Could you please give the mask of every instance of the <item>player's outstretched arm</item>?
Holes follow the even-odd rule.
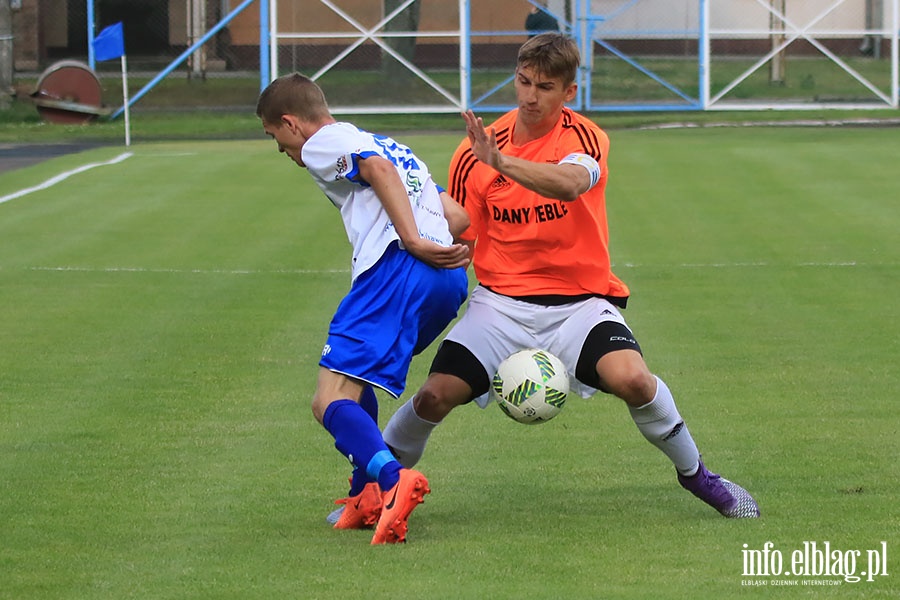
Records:
[[[517,183],[547,198],[569,201],[575,200],[591,187],[591,176],[584,167],[572,164],[555,164],[534,162],[502,154],[498,147],[494,130],[489,131],[485,128],[481,117],[476,117],[472,110],[461,113],[466,123],[467,135],[471,143],[472,150],[476,158]]]
[[[459,243],[446,247],[420,237],[406,190],[393,164],[388,160],[378,156],[371,156],[359,161],[360,176],[370,185],[385,208],[404,247],[412,254],[429,265],[440,268],[466,267],[469,263],[469,248]]]

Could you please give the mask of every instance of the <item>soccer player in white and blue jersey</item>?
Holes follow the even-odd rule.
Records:
[[[352,249],[351,288],[333,316],[322,355],[312,409],[316,418],[335,439],[335,446],[354,466],[349,496],[337,502],[345,506],[334,526],[339,529],[356,529],[376,526],[372,544],[405,542],[408,516],[430,491],[424,474],[401,466],[384,443],[377,421],[377,402],[373,388],[377,386],[397,398],[403,392],[411,358],[428,346],[455,317],[467,294],[468,247],[454,242],[453,235],[468,227],[468,217],[434,182],[426,165],[407,147],[386,136],[376,135],[332,118],[321,88],[308,77],[296,73],[275,79],[260,95],[256,109],[265,131],[298,166],[305,167],[328,199],[339,209]]]

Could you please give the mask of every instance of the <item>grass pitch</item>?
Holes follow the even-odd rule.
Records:
[[[436,431],[421,466],[434,491],[412,517],[407,546],[370,548],[370,532],[334,532],[323,522],[333,499],[345,493],[348,467],[308,409],[319,354],[330,316],[349,284],[349,250],[338,215],[307,177],[268,142],[140,144],[118,165],[98,167],[0,206],[0,599],[242,598],[517,598],[898,597],[898,390],[900,386],[900,186],[896,177],[900,136],[886,129],[706,129],[613,132],[609,205],[615,271],[633,288],[627,316],[653,369],[667,381],[710,467],[748,487],[760,502],[762,519],[728,522],[679,487],[667,459],[642,439],[619,401],[605,396],[570,399],[561,415],[543,426],[520,426],[494,408],[460,408]],[[832,576],[786,576],[793,555],[813,543],[841,551],[841,567],[858,550],[857,574],[866,569],[867,551],[886,549],[886,575],[854,583]],[[87,163],[109,160],[122,150],[104,147],[0,176],[0,198]],[[442,182],[457,135],[399,136],[425,158]],[[783,557],[782,576],[747,576],[746,554],[769,543]],[[409,391],[424,380],[432,348],[413,363]],[[382,396],[382,423],[399,404]]]

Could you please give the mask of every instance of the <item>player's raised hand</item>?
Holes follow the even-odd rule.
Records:
[[[499,164],[502,156],[499,150],[496,139],[496,133],[492,127],[489,133],[484,126],[483,119],[476,116],[471,109],[461,114],[466,123],[466,129],[468,138],[471,144],[472,150],[477,159],[495,169],[499,169]]]

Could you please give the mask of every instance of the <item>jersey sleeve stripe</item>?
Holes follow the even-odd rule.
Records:
[[[466,195],[466,191],[463,183],[476,163],[477,159],[471,149],[467,149],[462,154],[461,158],[456,163],[451,177],[449,193],[460,206],[465,206]]]
[[[574,130],[580,141],[586,153],[593,157],[599,162],[602,156],[602,152],[601,147],[595,133],[582,124],[575,124],[568,127]]]
[[[509,143],[511,132],[511,128],[505,128],[496,133],[497,144],[499,149],[501,149]]]

